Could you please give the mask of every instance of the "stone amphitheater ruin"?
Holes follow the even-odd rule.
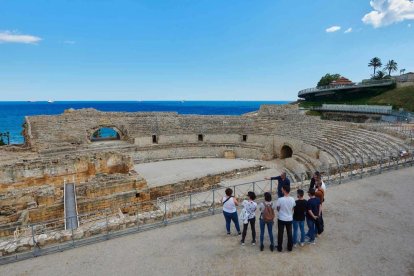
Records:
[[[256,163],[249,167],[162,185],[148,185],[147,180],[133,169],[135,164],[165,160],[200,158],[255,159],[277,164],[286,171],[293,183],[310,178],[310,172],[317,170],[333,175],[340,168],[351,171],[363,162],[367,166],[377,166],[382,158],[396,156],[402,151],[409,151],[411,141],[396,131],[380,129],[371,124],[325,121],[303,114],[296,105],[277,106],[264,104],[258,111],[238,116],[209,116],[154,112],[142,113],[102,112],[93,109],[67,110],[63,114],[54,116],[29,116],[25,118],[23,134],[25,139],[24,146],[4,146],[0,148],[0,238],[0,256],[22,252],[36,246],[67,241],[75,238],[92,236],[102,231],[102,214],[113,214],[109,221],[103,222],[112,229],[125,228],[159,219],[162,213],[156,201],[161,197],[188,191],[204,191],[216,187],[222,179],[266,169]],[[73,182],[77,219],[76,226],[71,229],[67,227],[65,204],[65,186]],[[117,139],[109,141],[93,141],[93,133],[102,128],[111,128],[117,132]],[[43,228],[46,224],[52,230],[46,235]],[[199,208],[212,205],[208,203],[200,204]],[[183,208],[175,212],[186,212]],[[33,225],[41,227],[33,229]]]

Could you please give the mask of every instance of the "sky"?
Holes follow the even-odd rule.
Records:
[[[31,100],[295,100],[299,90],[315,86],[321,76],[327,73],[338,73],[356,82],[369,77],[373,70],[367,66],[370,59],[377,56],[385,63],[391,59],[397,61],[399,69],[414,71],[414,2],[410,0],[271,0],[267,1],[235,0],[150,0],[146,1],[73,0],[62,1],[56,0],[0,1],[0,101]]]

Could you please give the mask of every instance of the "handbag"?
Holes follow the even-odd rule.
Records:
[[[243,220],[243,224],[247,224],[248,222],[248,218],[249,214],[245,208],[243,208],[240,213],[239,218],[242,222]]]

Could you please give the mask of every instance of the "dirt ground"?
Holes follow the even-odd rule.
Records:
[[[231,275],[414,275],[414,168],[407,168],[333,187],[328,187],[324,215],[326,229],[315,245],[307,245],[302,248],[295,248],[293,252],[281,252],[270,252],[267,245],[264,252],[260,252],[258,245],[251,247],[249,235],[245,247],[239,245],[240,236],[226,236],[223,218],[221,214],[169,226],[55,254],[6,265],[0,267],[0,275]],[[270,243],[265,239],[265,246]]]

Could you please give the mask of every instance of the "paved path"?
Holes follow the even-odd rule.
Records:
[[[211,158],[203,158],[201,159],[186,159],[163,161],[139,164],[135,165],[134,168],[138,173],[146,179],[149,187],[154,187],[178,182],[202,177],[212,174],[216,174],[237,169],[252,167],[263,163],[263,162],[252,160],[233,159]]]
[[[258,246],[240,246],[238,236],[229,236],[225,234],[223,218],[220,214],[169,226],[55,254],[6,265],[0,267],[0,275],[182,275],[414,275],[414,186],[413,182],[414,168],[409,168],[372,177],[341,185],[331,187],[327,196],[324,216],[327,230],[318,240],[316,245],[308,245],[302,248],[295,248],[293,252],[271,253],[266,246],[265,251],[260,253]],[[249,235],[246,242],[250,242]]]

